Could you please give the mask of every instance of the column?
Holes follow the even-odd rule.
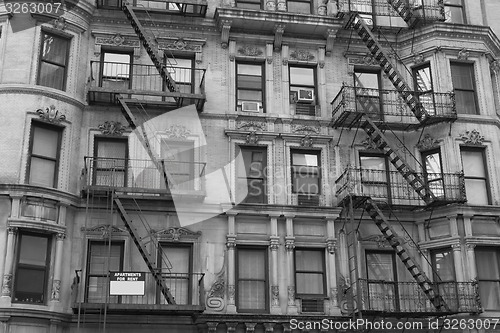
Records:
[[[14,255],[15,245],[15,239],[17,232],[17,228],[9,227],[8,230],[7,242],[5,259],[3,280],[2,283],[2,290],[1,295],[11,297],[12,279],[12,275]]]
[[[432,278],[432,271],[429,263],[426,259],[425,261],[424,258],[429,258],[429,254],[430,254],[428,249],[421,249],[421,267],[424,273],[427,277]]]
[[[477,278],[477,274],[475,257],[475,253],[474,249],[476,245],[477,244],[472,244],[468,243],[467,245],[466,243],[467,264],[467,270],[465,270],[469,273],[468,280],[476,280]]]
[[[22,196],[20,195],[10,195],[11,199],[12,197],[11,215],[10,214],[11,219],[14,219],[19,218],[20,209]]]
[[[279,240],[277,222],[278,218],[280,214],[276,214],[274,215],[270,214],[271,229],[270,244],[269,246],[271,254],[271,293],[272,297],[271,304],[271,314],[281,314],[281,309],[279,299],[279,282],[278,269],[279,263],[278,258]]]
[[[451,237],[457,237],[459,236],[458,231],[457,216],[455,215],[446,216],[449,221],[449,224],[451,233]]]
[[[286,231],[285,244],[286,252],[287,274],[287,279],[288,283],[287,290],[288,299],[287,306],[287,314],[293,315],[298,313],[297,307],[295,303],[295,284],[294,257],[295,239],[293,231],[293,219],[295,215],[291,214],[285,214],[286,222]]]
[[[235,223],[235,219],[236,213],[226,212],[228,219],[228,228],[227,243],[228,267],[227,305],[227,313],[236,313],[235,296],[235,250],[236,244]]]
[[[63,251],[64,251],[63,247],[64,243],[65,235],[64,233],[58,233],[56,236],[56,247],[55,258],[54,271],[51,298],[52,301],[59,301],[60,299],[61,275],[61,271],[63,255]]]
[[[461,251],[461,245],[458,243],[451,245],[453,253],[453,258],[454,260],[456,280],[458,282],[463,282],[465,281],[463,267]]]
[[[472,215],[468,215],[464,214],[463,217],[464,227],[465,233],[465,237],[471,237],[473,236],[472,227]]]
[[[330,312],[331,315],[340,314],[340,311],[338,307],[338,302],[337,295],[338,291],[337,284],[336,261],[336,255],[337,241],[334,236],[335,236],[334,225],[334,219],[328,219],[326,220],[327,226],[327,256],[329,291],[329,295],[331,307]]]

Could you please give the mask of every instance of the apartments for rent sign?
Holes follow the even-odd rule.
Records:
[[[110,272],[110,295],[122,295],[143,296],[145,293],[145,272]]]

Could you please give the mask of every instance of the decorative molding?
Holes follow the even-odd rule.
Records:
[[[238,122],[236,128],[240,130],[247,130],[255,132],[256,131],[266,131],[267,129],[267,124],[263,122],[251,121],[240,121],[242,122]]]
[[[170,240],[176,242],[183,240],[195,240],[199,238],[201,234],[200,230],[199,232],[194,232],[186,228],[180,227],[169,227],[169,228],[154,232],[159,239],[164,240]]]
[[[294,133],[300,133],[309,134],[313,133],[318,134],[320,133],[320,129],[317,127],[310,126],[306,125],[293,124],[291,127],[291,132]]]
[[[86,227],[81,227],[81,231],[82,231],[88,234],[95,235],[99,235],[103,238],[105,239],[109,238],[114,234],[124,234],[128,232],[124,229],[119,228],[115,226],[107,224],[102,224],[96,226],[85,228]]]
[[[314,142],[313,138],[309,135],[307,135],[302,138],[301,138],[300,142],[300,146],[303,147],[312,147],[314,143]]]
[[[490,61],[490,70],[496,75],[498,75],[500,72],[500,61],[497,59],[493,59],[495,60]]]
[[[2,290],[1,292],[2,296],[10,296],[11,294],[12,276],[12,274],[5,274],[3,275],[2,284]]]
[[[67,27],[66,21],[64,17],[61,16],[53,20],[52,24],[55,29],[60,30],[65,30]]]
[[[41,108],[36,110],[36,112],[42,120],[52,123],[59,123],[62,121],[66,120],[66,116],[64,114],[60,114],[59,112],[54,105],[52,105],[46,108],[45,109],[45,110]]]
[[[228,289],[227,287],[228,293],[228,304],[233,305],[235,304],[235,285],[228,285]]]
[[[337,244],[336,240],[332,239],[328,239],[327,242],[327,249],[330,254],[335,254],[336,252]]]
[[[273,31],[274,31],[274,50],[276,51],[280,51],[282,47],[282,43],[284,31],[286,26],[283,24],[277,23],[279,24],[275,24]],[[280,10],[279,8],[280,2],[278,2],[278,10]]]
[[[348,64],[353,65],[359,64],[360,65],[378,66],[379,62],[375,59],[371,53],[367,53],[364,55],[349,55],[348,58]]]
[[[377,143],[373,141],[370,137],[366,137],[365,139],[361,141],[361,143],[363,146],[365,150],[377,150],[379,149]]]
[[[272,306],[279,306],[279,286],[277,285],[273,286],[271,286],[272,298]]]
[[[54,301],[58,301],[60,300],[60,296],[61,280],[54,280],[53,282],[51,296],[51,300]]]
[[[484,145],[484,140],[485,140],[484,136],[480,135],[479,130],[478,132],[475,128],[471,131],[465,131],[465,133],[459,134],[459,139],[463,141],[465,143],[471,145]]]
[[[334,43],[336,36],[336,29],[328,29],[326,33],[326,49],[325,47],[326,52],[326,56],[330,56],[331,55],[333,51]]]
[[[289,56],[291,60],[304,61],[312,61],[316,58],[315,57],[312,53],[307,50],[295,50],[291,52]]]
[[[140,41],[137,39],[126,36],[124,36],[119,33],[117,33],[113,35],[107,34],[107,36],[103,34],[103,35],[99,34],[99,35],[95,37],[95,44],[97,45],[114,46],[121,46],[140,47]]]
[[[98,125],[98,129],[100,130],[103,135],[110,135],[121,136],[126,129],[127,127],[121,124],[123,123],[116,121],[107,121],[102,124]]]
[[[222,20],[220,24],[221,36],[221,46],[224,50],[225,49],[228,47],[229,43],[229,34],[232,23],[232,21],[230,20]]]
[[[247,133],[246,140],[245,138],[247,144],[257,144],[259,140],[259,136],[257,135],[255,131],[253,131],[248,134]]]
[[[209,309],[216,311],[222,311],[225,305],[224,299],[225,295],[225,274],[226,268],[224,264],[220,271],[217,275],[215,280],[210,289],[207,295],[207,300],[206,304]]]
[[[289,286],[287,287],[288,305],[290,306],[294,306],[295,304],[295,286]]]
[[[172,125],[164,131],[162,133],[168,139],[187,140],[187,138],[191,133],[185,126],[181,125]]]
[[[295,248],[295,240],[296,239],[287,237],[285,240],[285,247],[287,251],[293,251]]]
[[[373,242],[377,244],[377,247],[382,248],[387,248],[391,247],[391,246],[387,240],[383,235],[372,235],[362,238],[358,239],[361,241],[369,242]],[[411,247],[416,247],[416,244],[408,237],[404,237],[398,236],[394,238],[399,241],[402,244],[406,244]]]
[[[438,146],[439,142],[438,140],[434,139],[431,135],[427,133],[416,145],[418,149],[423,150],[427,150]]]
[[[171,39],[164,42],[161,40],[166,38],[161,38],[158,44],[158,48],[162,50],[177,51],[181,51],[201,53],[202,52],[202,48],[206,41],[204,40],[192,39],[179,37],[181,38]]]
[[[457,59],[462,60],[468,60],[469,55],[470,57],[470,53],[467,49],[463,48],[458,52]]]
[[[418,65],[419,64],[423,63],[425,59],[423,54],[422,53],[418,53],[413,55],[413,59],[414,63]]]
[[[226,244],[226,248],[235,250],[234,249],[236,246],[236,235],[227,235],[226,237],[227,239]]]
[[[268,64],[272,64],[273,60],[273,44],[271,43],[267,43],[266,46],[266,60]]]
[[[66,238],[66,234],[64,233],[57,233],[56,236],[57,241],[62,241]]]
[[[246,333],[251,333],[255,331],[255,327],[257,323],[247,322],[245,322],[246,329]]]
[[[239,47],[237,51],[239,55],[247,56],[251,56],[255,57],[258,56],[262,56],[264,53],[264,51],[260,48],[256,46],[244,45],[244,46]]]
[[[279,237],[275,236],[271,236],[270,242],[269,245],[269,249],[272,251],[277,251],[279,247]]]

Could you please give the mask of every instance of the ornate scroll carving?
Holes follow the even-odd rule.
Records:
[[[247,56],[260,56],[264,54],[264,51],[261,49],[255,46],[252,46],[246,45],[239,48],[238,47],[238,52],[240,55]]]
[[[290,56],[290,59],[301,61],[311,61],[315,59],[315,56],[310,52],[306,50],[296,50],[292,52],[291,52],[289,56]]]
[[[225,292],[226,287],[225,286],[225,271],[226,269],[224,264],[219,273],[217,274],[215,282],[213,283],[207,296],[207,300],[206,304],[209,309],[216,311],[221,311],[225,306],[224,302]]]
[[[434,139],[430,134],[426,134],[417,144],[417,148],[418,148],[421,150],[425,150],[438,146],[438,140]]]
[[[60,297],[60,293],[61,281],[59,280],[54,280],[53,282],[51,296],[51,300],[58,301],[59,301]]]
[[[49,106],[44,109],[41,108],[37,110],[36,111],[41,119],[48,122],[55,123],[60,123],[60,122],[65,120],[66,116],[65,115],[60,113],[59,110],[56,110],[56,107],[53,105]]]
[[[291,131],[293,132],[291,133],[301,133],[308,134],[313,133],[318,134],[320,131],[318,127],[309,126],[305,125],[292,125]]]
[[[181,125],[171,125],[169,128],[164,131],[165,136],[169,139],[171,139],[186,140],[189,135],[191,134],[190,132],[185,126]]]
[[[247,135],[246,138],[246,143],[249,144],[257,144],[259,140],[259,138],[255,131],[253,131]]]
[[[459,135],[459,139],[463,141],[464,143],[472,145],[483,145],[484,143],[484,136],[480,135],[479,131],[475,130],[469,131],[464,131],[466,132]]]
[[[102,124],[98,125],[98,129],[100,130],[103,135],[122,135],[126,128],[121,122],[113,121],[107,121]]]
[[[242,121],[237,124],[237,129],[255,131],[266,131],[266,124],[261,122],[251,121]]]
[[[185,239],[187,238],[193,240],[193,239],[197,239],[201,234],[201,232],[194,232],[186,228],[180,227],[171,227],[166,229],[165,229],[155,232],[155,233],[157,237],[162,239],[163,240],[180,241],[181,239]]]
[[[470,54],[469,51],[468,51],[464,48],[462,49],[458,52],[457,59],[462,60],[467,60]]]

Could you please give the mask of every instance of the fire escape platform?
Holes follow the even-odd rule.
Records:
[[[103,311],[105,306],[108,314],[143,314],[141,315],[150,314],[161,314],[192,315],[195,313],[202,313],[206,308],[202,305],[188,305],[166,304],[114,304],[92,303],[76,303],[72,305],[73,313],[77,314],[80,308],[81,313],[90,314],[94,313],[98,314]]]

